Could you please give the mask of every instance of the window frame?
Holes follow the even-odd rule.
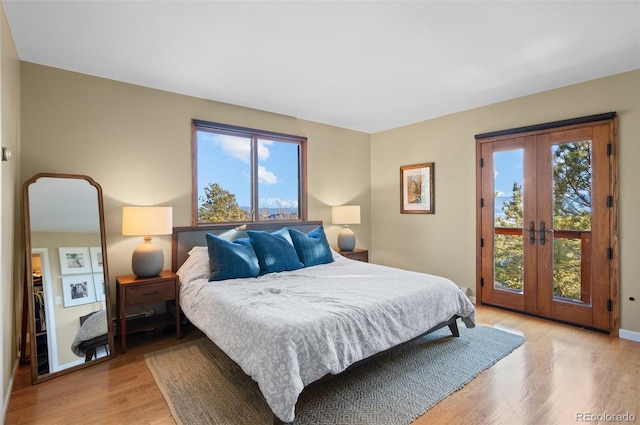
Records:
[[[307,198],[307,141],[306,137],[237,126],[194,119],[191,124],[192,184],[191,220],[192,226],[202,226],[261,223],[280,223],[308,221]],[[252,203],[251,220],[234,222],[198,222],[198,150],[198,140],[197,135],[198,131],[207,131],[213,133],[250,138],[252,142],[251,181],[251,195]],[[253,148],[259,138],[284,143],[291,143],[299,145],[298,154],[298,218],[283,220],[259,220],[258,200],[259,196],[258,190],[257,171],[258,164],[257,149]]]

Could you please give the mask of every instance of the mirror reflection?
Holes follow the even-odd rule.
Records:
[[[110,331],[109,298],[101,187],[88,176],[45,174],[38,174],[24,184],[25,221],[28,277],[30,284],[27,289],[31,307],[29,311],[32,377],[33,383],[112,357],[113,336]]]

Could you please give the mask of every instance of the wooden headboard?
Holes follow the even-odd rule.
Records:
[[[186,259],[190,250],[195,246],[207,246],[205,234],[209,233],[226,239],[233,240],[239,238],[247,237],[247,230],[275,231],[285,227],[294,228],[306,233],[322,224],[322,221],[298,221],[290,222],[276,221],[278,222],[248,223],[244,225],[234,224],[223,224],[205,225],[189,227],[174,227],[172,235],[172,270],[175,272]]]

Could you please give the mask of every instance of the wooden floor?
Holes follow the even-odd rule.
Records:
[[[640,343],[614,338],[590,331],[488,307],[478,306],[477,311],[478,322],[523,335],[528,339],[524,345],[483,373],[459,391],[448,397],[415,421],[412,425],[453,424],[536,424],[616,423],[624,422],[612,415],[624,415],[640,424]],[[29,366],[20,366],[16,376],[5,424],[175,424],[169,410],[144,362],[144,353],[202,337],[201,332],[189,331],[180,342],[171,334],[136,339],[128,338],[128,352],[110,361],[31,387]],[[599,421],[595,415],[610,415]]]

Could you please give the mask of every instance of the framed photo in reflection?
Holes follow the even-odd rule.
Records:
[[[77,274],[79,275],[62,276],[64,307],[66,308],[84,304],[96,302],[96,295],[93,274]]]
[[[59,254],[60,266],[60,271],[62,275],[86,273],[91,273],[91,263],[89,249],[88,247],[58,247]]]

